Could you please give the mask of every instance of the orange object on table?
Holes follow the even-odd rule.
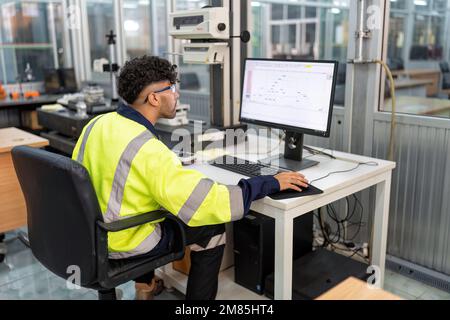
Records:
[[[10,96],[12,100],[16,100],[20,99],[20,93],[18,92],[12,92],[11,91]]]
[[[24,94],[24,98],[26,99],[30,99],[39,97],[40,95],[41,94],[37,91],[26,91]]]
[[[2,100],[6,99],[7,95],[6,96],[6,92],[1,83],[0,84],[0,100]]]

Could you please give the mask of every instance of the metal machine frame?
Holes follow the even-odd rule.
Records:
[[[222,129],[239,127],[240,89],[242,70],[241,66],[242,56],[246,57],[247,45],[242,45],[243,41],[249,42],[248,32],[237,36],[233,36],[241,26],[241,0],[211,0],[211,6],[203,9],[190,11],[178,11],[170,13],[169,32],[173,38],[178,39],[190,40],[190,43],[182,45],[184,61],[188,63],[206,64],[210,66],[210,88],[211,126]],[[183,32],[183,26],[175,23],[178,18],[182,23],[184,18],[186,25]],[[221,7],[229,10],[228,14],[222,10],[216,10]],[[224,22],[225,17],[228,21]]]

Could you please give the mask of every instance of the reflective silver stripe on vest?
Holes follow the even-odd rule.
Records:
[[[154,249],[161,239],[162,236],[160,224],[157,224],[154,231],[139,245],[133,250],[128,252],[109,252],[109,259],[123,259],[147,253],[153,249]]]
[[[104,216],[104,220],[106,223],[123,219],[120,214],[126,182],[131,168],[132,162],[143,145],[153,138],[153,134],[149,131],[145,131],[130,142],[122,154],[116,169],[109,200],[107,210]],[[128,252],[109,252],[109,259],[123,259],[147,253],[153,249],[154,249],[161,239],[161,226],[157,224],[154,231],[134,249]]]
[[[84,160],[85,150],[88,138],[94,126],[100,118],[104,117],[102,116],[100,116],[92,122],[87,128],[83,137],[83,138],[79,151],[77,158],[77,161],[82,164]]]
[[[183,206],[178,213],[178,217],[186,224],[188,224],[194,215],[201,205],[208,194],[212,188],[214,184],[213,180],[207,179],[202,179],[197,185]]]
[[[215,236],[211,238],[207,246],[207,247],[204,248],[197,244],[194,244],[190,245],[190,249],[195,252],[198,252],[213,249],[219,246],[227,244],[226,243],[226,233],[224,233]]]
[[[108,223],[119,220],[125,186],[131,167],[132,162],[135,157],[144,144],[153,138],[153,134],[147,130],[141,134],[129,143],[122,155],[117,166],[108,203],[107,210],[104,216],[104,221]]]
[[[242,219],[244,215],[244,207],[242,189],[238,186],[225,186],[228,188],[230,200],[231,220],[232,221],[236,221]]]

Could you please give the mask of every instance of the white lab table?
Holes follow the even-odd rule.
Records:
[[[301,171],[310,181],[326,176],[329,172],[345,171],[356,167],[358,162],[366,163],[371,162],[376,162],[378,166],[369,166],[363,165],[350,172],[332,175],[312,184],[325,192],[319,195],[279,201],[268,198],[256,201],[251,206],[252,210],[271,217],[275,219],[275,300],[288,300],[292,298],[293,234],[293,220],[297,217],[322,207],[370,187],[376,186],[376,196],[373,229],[373,235],[371,245],[371,265],[379,267],[380,273],[380,285],[384,284],[384,277],[390,194],[392,172],[396,164],[392,162],[328,150],[324,150],[339,159],[333,159],[320,155],[309,158],[321,162],[317,166]],[[200,171],[218,183],[236,185],[243,176],[203,163],[197,163],[189,167]],[[254,161],[265,157],[267,155],[245,154],[234,153],[236,156]],[[254,146],[256,142],[253,137],[249,137],[249,145]],[[285,145],[281,144],[279,150],[283,150]]]

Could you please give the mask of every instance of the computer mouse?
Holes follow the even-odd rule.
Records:
[[[271,195],[269,195],[269,197],[275,200],[284,200],[293,198],[297,198],[307,196],[317,195],[323,193],[323,191],[309,184],[307,188],[301,187],[302,192],[299,192],[295,190],[291,189],[285,190],[286,191],[281,191]]]

